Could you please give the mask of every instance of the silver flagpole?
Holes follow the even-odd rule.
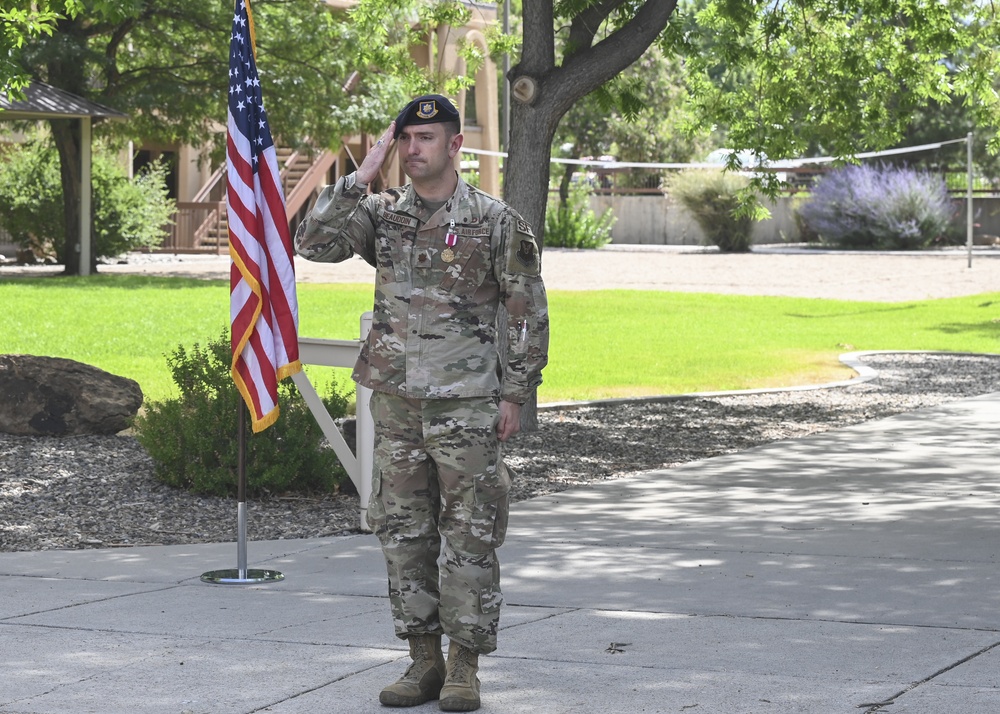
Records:
[[[201,577],[202,581],[215,584],[242,584],[280,581],[284,579],[284,575],[278,571],[259,569],[247,569],[246,522],[246,407],[241,397],[239,401],[238,432],[238,482],[237,535],[237,568],[205,572]]]
[[[973,192],[974,181],[973,172],[973,132],[967,133],[967,233],[967,248],[968,258],[967,267],[972,268],[972,262],[974,238],[974,229]]]

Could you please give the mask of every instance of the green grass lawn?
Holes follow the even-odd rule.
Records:
[[[539,397],[541,402],[798,385],[830,381],[851,375],[836,359],[843,352],[857,350],[931,350],[1000,353],[1000,292],[970,297],[902,303],[885,303],[618,290],[614,291],[549,292],[552,333],[549,363]],[[165,359],[178,345],[204,344],[228,330],[229,295],[227,282],[139,276],[100,275],[83,278],[15,278],[0,280],[0,353],[24,353],[72,358],[139,381],[148,399],[163,399],[176,394]],[[371,307],[372,287],[367,285],[299,284],[301,336],[341,339],[357,338],[360,314]],[[326,383],[330,369],[307,368],[314,382]],[[349,370],[334,370],[342,390],[349,385]]]
[[[553,329],[552,362],[565,364],[546,375],[549,391],[542,394],[543,401],[570,395],[574,399],[756,388],[820,383],[850,377],[853,372],[839,363],[838,355],[853,350],[929,350],[1000,353],[1000,293],[963,298],[902,303],[879,303],[810,299],[632,291],[558,292],[550,297]]]

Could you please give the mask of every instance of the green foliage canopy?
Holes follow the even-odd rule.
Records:
[[[994,150],[1000,147],[995,136],[1000,117],[1000,104],[993,80],[1000,63],[1000,46],[995,33],[996,6],[974,0],[794,0],[778,3],[752,3],[720,0],[692,4],[663,35],[663,45],[686,57],[695,112],[705,120],[727,127],[732,148],[756,149],[775,159],[805,155],[810,147],[818,145],[833,155],[849,156],[862,150],[886,148],[900,141],[914,112],[932,102],[965,104],[977,125],[992,135]],[[737,73],[745,81],[726,81]]]
[[[560,123],[556,137],[559,144],[573,144],[573,158],[611,154],[619,161],[634,162],[683,162],[700,159],[699,154],[707,153],[709,129],[691,130],[694,125],[688,109],[690,98],[686,85],[684,64],[680,57],[668,57],[655,45],[643,57],[617,77],[577,102]]]
[[[684,64],[680,57],[667,57],[654,45],[634,64],[617,77],[580,100],[564,116],[558,127],[555,140],[563,155],[572,159],[610,155],[622,162],[684,162],[700,160],[711,148],[711,128],[697,125],[689,111],[689,95],[686,84]],[[660,181],[659,172],[630,172],[613,178],[617,188],[656,187]],[[574,164],[553,167],[555,175],[562,173],[560,193],[565,203],[570,181],[578,169]]]
[[[39,37],[51,37],[55,30],[57,21],[64,16],[62,12],[75,13],[82,9],[82,4],[77,0],[56,1],[52,0],[37,0],[33,2],[5,3],[12,6],[0,8],[0,93],[11,93],[16,97],[20,96],[20,92],[30,83],[31,75],[22,62],[21,53],[26,44]]]
[[[730,148],[755,150],[774,159],[799,156],[816,144],[841,157],[898,144],[915,111],[931,102],[962,103],[996,151],[1000,104],[994,82],[1000,60],[995,30],[997,5],[976,0],[790,0],[766,3],[731,0],[538,0],[524,4],[523,40],[510,76],[515,88],[504,195],[535,227],[543,227],[551,147],[560,119],[582,98],[613,80],[655,43],[668,61],[684,61],[691,128],[727,128]],[[225,112],[225,59],[230,3],[180,0],[147,3],[130,0],[43,1],[23,4],[3,42],[13,48],[18,67],[0,66],[0,85],[20,72],[129,113],[134,118],[120,131],[149,140],[199,143],[214,135]],[[432,87],[451,92],[469,77],[449,77],[435,64],[428,73],[418,69],[410,45],[439,28],[464,22],[476,6],[421,0],[360,0],[347,15],[332,12],[321,0],[257,1],[258,57],[272,125],[290,145],[309,137],[318,144],[334,145],[343,134],[382,129],[408,94]],[[633,113],[636,92],[612,84],[606,92],[626,117]],[[64,163],[75,159],[72,135],[56,131]],[[494,33],[495,51],[512,48],[513,42]],[[55,10],[66,13],[50,34]],[[33,13],[39,25],[24,24]]]
[[[20,54],[21,68],[31,76],[129,114],[130,122],[102,128],[137,140],[202,144],[211,139],[219,150],[226,113],[227,71],[232,2],[196,0],[167,0],[151,3],[122,0],[86,1],[75,3],[56,24],[56,34],[38,34],[24,41]],[[384,79],[385,72],[353,62],[354,28],[320,0],[253,2],[257,55],[264,95],[271,122],[286,143],[295,144],[308,137],[318,144],[332,146],[361,125],[380,126],[385,113],[397,105],[402,92]]]

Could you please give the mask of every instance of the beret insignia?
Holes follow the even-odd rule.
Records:
[[[416,116],[422,119],[430,119],[437,115],[438,111],[435,100],[421,101],[416,112]]]

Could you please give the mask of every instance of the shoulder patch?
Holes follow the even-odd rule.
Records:
[[[530,224],[515,213],[513,216],[512,229],[507,249],[508,255],[507,265],[509,272],[530,275],[538,275],[540,271],[540,258],[538,248]]]
[[[519,246],[515,253],[515,258],[520,265],[528,272],[534,273],[538,271],[538,258],[536,246],[534,241],[523,237],[519,240]]]

